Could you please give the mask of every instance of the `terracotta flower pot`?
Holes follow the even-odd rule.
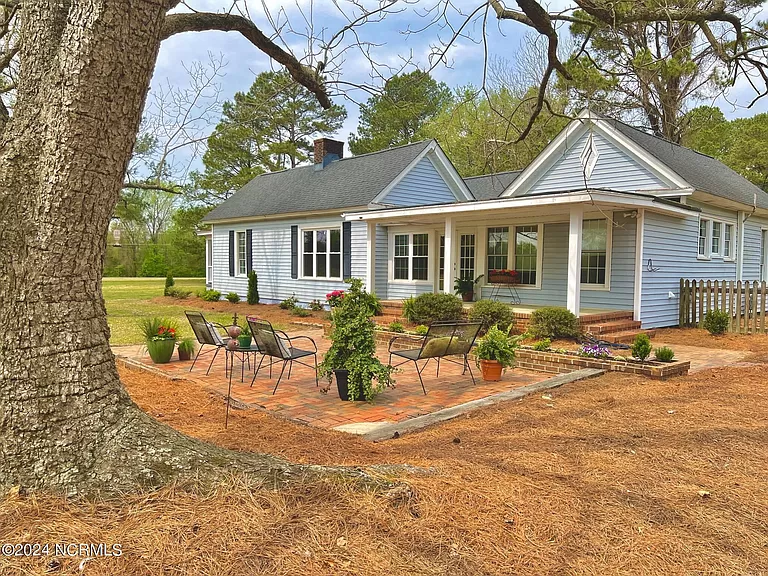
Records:
[[[462,300],[465,302],[472,302],[474,297],[474,293],[475,292],[471,291],[462,294]]]
[[[483,380],[488,381],[501,381],[502,367],[501,363],[495,360],[480,360],[480,364],[482,373]]]
[[[191,359],[191,352],[179,349],[178,352],[178,356],[180,361],[187,361]]]
[[[158,364],[167,363],[169,362],[175,349],[176,340],[169,339],[165,340],[148,341],[146,345],[148,352],[154,363]]]

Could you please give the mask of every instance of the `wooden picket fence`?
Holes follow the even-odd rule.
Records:
[[[730,332],[747,334],[751,333],[766,332],[767,282],[719,280],[680,280],[679,317],[680,327],[703,327],[705,315],[711,310],[722,310],[728,313],[731,320],[729,328]]]

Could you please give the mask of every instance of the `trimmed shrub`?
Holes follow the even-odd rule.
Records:
[[[298,303],[298,299],[293,294],[291,297],[284,300],[280,302],[279,307],[285,310],[291,310],[296,307]]]
[[[502,302],[486,299],[477,301],[469,311],[469,319],[473,321],[478,321],[482,322],[481,332],[486,332],[493,326],[498,326],[500,329],[510,331],[514,326],[515,318],[511,306]]]
[[[230,292],[225,297],[229,302],[234,304],[239,302],[240,298],[238,294],[234,292]]]
[[[164,295],[166,296],[170,296],[169,292],[173,287],[175,283],[173,276],[169,273],[168,273],[165,280]]]
[[[632,356],[644,362],[650,355],[652,351],[652,347],[650,339],[648,335],[644,333],[641,333],[636,336],[631,347]]]
[[[426,335],[429,329],[429,327],[425,325],[421,324],[423,325],[416,326],[414,330],[414,333],[418,335]]]
[[[664,346],[666,347],[660,347],[655,350],[655,357],[657,361],[664,362],[671,362],[674,358],[675,355],[673,350],[671,348]]]
[[[398,321],[392,321],[388,326],[388,330],[392,332],[401,333],[405,331],[402,323]]]
[[[324,310],[324,306],[322,302],[316,299],[310,302],[308,306],[310,310],[317,312]]]
[[[551,340],[547,338],[541,340],[534,343],[532,348],[537,351],[542,351],[542,352],[550,350],[551,345]]]
[[[216,302],[221,299],[221,295],[220,291],[214,290],[205,289],[199,292],[198,291],[198,296],[205,301],[212,302]]]
[[[458,297],[452,294],[440,293],[426,293],[418,296],[409,298],[404,303],[403,316],[413,323],[428,324],[435,321],[456,321],[462,318],[463,309],[462,300]]]
[[[256,272],[252,269],[248,274],[248,282],[247,299],[247,303],[251,305],[259,303],[260,298],[258,290],[258,278]]]
[[[556,307],[544,307],[534,311],[531,316],[528,331],[533,337],[540,339],[548,338],[551,340],[561,338],[576,338],[579,334],[579,325],[578,320],[573,313],[564,308]]]
[[[722,335],[728,330],[730,323],[730,317],[728,313],[722,310],[711,310],[706,313],[703,324],[705,329],[712,335]]]

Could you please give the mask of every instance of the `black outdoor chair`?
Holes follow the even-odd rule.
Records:
[[[214,346],[216,351],[208,349],[205,353],[215,352],[206,372],[206,375],[208,375],[215,359],[221,349],[226,347],[227,343],[231,338],[220,335],[219,329],[226,331],[227,328],[221,324],[206,321],[202,313],[193,311],[185,311],[185,314],[190,324],[200,346],[191,367],[189,371],[192,371],[198,358],[201,354],[205,346]]]
[[[435,359],[437,363],[436,377],[439,377],[440,359],[463,366],[462,375],[468,369],[474,385],[475,381],[468,359],[468,355],[475,341],[482,326],[480,322],[435,322],[430,325],[427,334],[423,337],[420,347],[402,350],[393,350],[392,346],[401,336],[392,338],[389,343],[389,362],[391,366],[393,355],[405,359],[394,367],[413,361],[417,370],[420,382],[425,395],[426,391],[421,374],[428,364],[430,360]],[[449,356],[463,356],[461,363]],[[423,366],[419,369],[418,361],[426,360]]]
[[[312,338],[305,336],[289,337],[285,332],[274,329],[269,321],[249,316],[247,319],[253,336],[260,350],[262,357],[252,379],[251,385],[252,387],[261,367],[265,357],[271,357],[268,366],[270,370],[270,378],[272,378],[272,365],[282,362],[281,372],[273,391],[274,396],[287,366],[288,370],[287,380],[291,377],[292,367],[294,362],[315,370],[316,387],[318,385],[317,364],[317,346]],[[294,342],[298,340],[307,341],[312,345],[313,350],[305,350],[294,346]],[[314,358],[314,367],[300,360],[310,356]]]

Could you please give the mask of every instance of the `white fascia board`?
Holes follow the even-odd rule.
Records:
[[[333,216],[341,214],[345,210],[357,209],[362,210],[368,208],[362,205],[358,207],[343,208],[323,210],[305,211],[301,211],[268,215],[223,218],[203,221],[203,225],[214,224],[232,224],[232,225],[245,223],[287,219],[302,218],[320,216]]]
[[[462,203],[367,211],[361,212],[347,212],[341,215],[346,221],[365,220],[383,220],[421,216],[457,214],[530,207],[541,207],[585,203],[602,203],[639,208],[644,208],[657,212],[684,217],[695,213],[688,209],[654,202],[654,198],[644,197],[632,197],[630,193],[624,194],[617,194],[609,192],[578,192],[533,196],[528,196]]]

